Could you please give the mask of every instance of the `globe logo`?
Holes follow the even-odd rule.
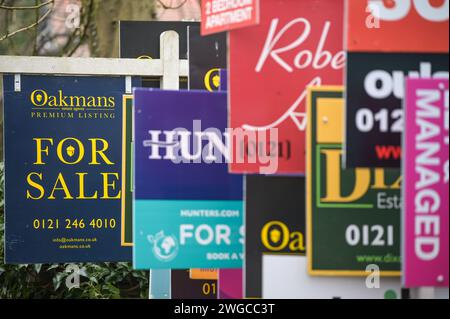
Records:
[[[152,243],[152,251],[155,257],[159,260],[163,262],[168,262],[172,260],[177,256],[179,247],[178,242],[175,236],[172,235],[166,236],[163,231],[159,231],[156,235],[149,235],[147,238],[151,245]]]

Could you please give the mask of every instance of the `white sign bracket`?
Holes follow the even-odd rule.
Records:
[[[14,91],[17,92],[21,92],[21,75],[19,74],[14,74]]]

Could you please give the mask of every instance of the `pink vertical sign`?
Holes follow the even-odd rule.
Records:
[[[427,287],[449,287],[449,191],[449,105],[448,80],[432,79],[413,79],[409,78],[406,85],[404,148],[404,162],[403,166],[404,186],[403,245],[404,251],[403,268],[404,284],[406,288]]]
[[[243,269],[219,269],[219,277],[218,281],[219,291],[218,299],[243,299]]]

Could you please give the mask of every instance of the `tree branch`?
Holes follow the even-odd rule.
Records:
[[[48,15],[52,12],[53,7],[52,7],[43,15],[35,22],[27,26],[10,33],[7,34],[1,37],[0,36],[0,41],[2,41],[15,35],[21,32],[31,29],[35,27],[40,23],[46,19]],[[51,1],[52,3],[54,2],[52,1]]]
[[[48,1],[37,5],[31,6],[12,6],[0,5],[0,9],[9,10],[21,10],[34,9],[38,9],[49,4],[54,3],[54,0],[50,0]]]
[[[33,42],[34,40],[33,47],[33,56],[36,55],[37,51],[38,37],[38,27],[34,28],[34,37]],[[38,23],[39,17],[39,8],[36,8],[35,11],[35,23]],[[35,3],[36,7],[39,3],[39,0],[35,0]]]
[[[187,2],[187,0],[185,0],[178,5],[174,6],[167,5],[161,0],[157,0],[163,8],[167,10],[167,9],[176,10],[184,6]]]

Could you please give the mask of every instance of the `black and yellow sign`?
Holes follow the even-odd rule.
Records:
[[[120,58],[160,59],[160,37],[163,32],[168,31],[174,31],[178,33],[179,37],[179,59],[187,59],[187,30],[188,26],[199,26],[200,22],[186,21],[120,21]],[[142,79],[142,87],[160,88],[160,77],[146,77]],[[180,78],[180,89],[187,89],[187,78]]]
[[[217,291],[217,279],[193,279],[190,275],[191,271],[189,269],[185,269],[181,270],[171,270],[171,299],[178,299],[182,300],[187,299],[217,299],[218,294]]]
[[[306,250],[305,233],[305,177],[300,177],[262,176],[255,175],[246,177],[246,219],[245,223],[246,229],[245,270],[245,298],[262,298],[262,283],[263,277],[262,272],[263,254],[290,255],[305,255]]]
[[[220,69],[226,69],[227,65],[227,49],[226,34],[224,33],[207,36],[200,36],[200,27],[196,26],[188,26],[188,47],[189,69],[189,89],[202,90],[206,90],[212,92],[219,91],[220,87]]]
[[[123,132],[127,130],[125,118],[125,77],[54,76],[22,75],[19,92],[15,88],[14,76],[4,75],[5,176],[6,237],[5,248],[5,259],[7,263],[47,263],[131,261],[131,248],[127,247],[122,231],[126,222],[126,208],[132,204],[126,202],[125,187],[127,181],[123,178],[127,167],[126,161],[122,161],[123,151]]]

